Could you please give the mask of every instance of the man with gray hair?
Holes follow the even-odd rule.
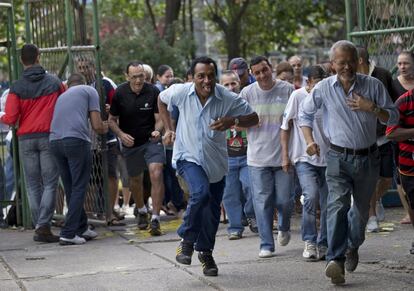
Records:
[[[299,115],[299,124],[302,128],[307,146],[306,152],[310,155],[320,155],[319,145],[315,142],[312,131],[314,115],[318,109],[322,107],[325,132],[330,144],[326,159],[327,165],[326,176],[329,192],[327,202],[327,216],[328,250],[326,257],[328,262],[325,272],[334,284],[341,284],[345,282],[344,265],[347,272],[353,272],[357,267],[359,258],[358,249],[365,239],[365,228],[368,218],[368,214],[371,197],[374,191],[379,174],[379,154],[376,139],[376,123],[378,118],[382,124],[393,125],[397,124],[399,115],[384,86],[378,79],[357,73],[358,55],[355,45],[348,41],[342,40],[334,44],[331,49],[330,56],[331,63],[337,74],[318,83],[303,102]],[[351,207],[351,194],[355,202]]]

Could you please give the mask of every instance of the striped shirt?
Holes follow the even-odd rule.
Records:
[[[247,133],[248,146],[247,151],[247,163],[249,166],[262,167],[280,167],[282,163],[282,152],[280,140],[280,128],[282,121],[285,108],[289,98],[294,89],[293,85],[281,80],[277,80],[275,85],[269,90],[262,90],[256,82],[244,88],[240,94],[242,98],[247,100],[250,105],[259,117],[259,126],[248,128]]]
[[[395,103],[400,113],[399,124],[395,126],[391,126],[387,127],[386,134],[389,134],[398,128],[414,128],[414,91],[413,89],[400,96]],[[398,142],[399,148],[399,170],[401,174],[410,176],[414,176],[414,138],[412,138],[404,141]]]

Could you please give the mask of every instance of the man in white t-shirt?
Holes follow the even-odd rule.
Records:
[[[323,132],[322,115],[321,109],[315,114],[314,125],[314,135],[320,147],[320,155],[309,156],[306,152],[307,148],[305,139],[297,121],[300,107],[302,102],[308,95],[314,85],[327,76],[321,66],[311,66],[308,78],[308,85],[299,89],[294,91],[290,97],[286,107],[281,128],[282,130],[281,137],[283,153],[283,157],[290,156],[290,160],[283,161],[287,165],[293,163],[297,172],[303,195],[302,238],[305,243],[305,247],[303,252],[303,256],[306,260],[313,261],[325,258],[327,247],[326,206],[328,191],[325,176],[326,164],[325,159],[325,155],[328,149],[329,142]],[[318,235],[316,213],[319,205],[320,207],[320,230]]]
[[[250,68],[257,82],[245,87],[239,95],[246,100],[259,116],[259,126],[248,128],[247,133],[248,146],[247,153],[247,161],[251,182],[254,208],[261,242],[259,257],[264,258],[273,256],[275,249],[274,240],[272,231],[275,206],[279,212],[278,239],[279,245],[286,246],[290,240],[290,226],[291,204],[290,195],[293,175],[291,170],[282,168],[282,150],[280,142],[280,127],[284,110],[290,95],[294,89],[292,85],[284,81],[276,80],[272,77],[272,68],[270,63],[264,56],[259,56],[251,60]]]

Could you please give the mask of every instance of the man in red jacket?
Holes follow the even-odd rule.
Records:
[[[12,85],[6,102],[5,113],[0,119],[4,123],[10,125],[18,124],[17,134],[19,143],[20,157],[23,167],[33,224],[35,228],[34,240],[42,242],[59,242],[59,237],[52,234],[50,230],[50,224],[55,208],[55,201],[58,178],[58,170],[49,148],[49,138],[50,126],[56,101],[58,97],[64,90],[62,83],[57,77],[46,73],[45,69],[39,64],[40,53],[38,48],[32,44],[25,44],[21,50],[21,60],[24,70],[22,77]]]

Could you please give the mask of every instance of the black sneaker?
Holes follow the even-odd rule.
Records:
[[[148,223],[149,225],[148,218],[148,214],[146,213],[138,213],[138,227],[140,230],[144,230],[148,228]]]
[[[5,229],[8,228],[8,224],[6,222],[3,218],[0,218],[0,227],[1,229]],[[0,211],[2,211],[1,208]]]
[[[199,252],[198,257],[198,258],[202,265],[203,270],[203,274],[206,276],[217,276],[218,274],[218,269],[211,252]]]
[[[249,218],[247,219],[250,231],[254,233],[258,233],[258,228],[257,223],[255,218]]]
[[[51,231],[49,227],[45,226],[40,226],[40,227],[36,229],[33,238],[33,240],[37,242],[52,243],[60,242],[59,241],[59,236],[54,235]]]
[[[180,242],[180,243],[176,250],[176,261],[182,264],[189,265],[191,265],[191,258],[193,254],[194,250],[194,244],[190,242],[183,241]]]
[[[348,249],[345,254],[346,259],[345,262],[345,268],[347,272],[354,272],[357,267],[359,260],[358,249]]]
[[[157,219],[153,219],[151,222],[150,226],[150,230],[149,231],[152,236],[160,236],[162,233],[160,227],[160,223]]]

